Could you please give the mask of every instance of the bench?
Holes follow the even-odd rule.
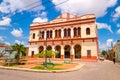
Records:
[[[5,65],[9,66],[13,64],[16,64],[17,63],[15,59],[6,59],[5,61]]]
[[[6,65],[11,66],[9,65],[17,64],[17,60],[15,59],[6,59],[5,64]],[[20,59],[18,64],[24,65],[25,64],[27,60],[23,59]]]
[[[64,60],[64,63],[71,63],[71,60]]]
[[[43,65],[48,67],[49,66],[54,67],[54,63],[50,62],[44,62]]]

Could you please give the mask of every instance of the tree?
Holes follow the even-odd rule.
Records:
[[[18,64],[19,62],[20,55],[21,56],[25,56],[26,54],[26,49],[23,44],[19,44],[17,43],[13,45],[12,44],[12,49],[17,52],[15,56],[15,58],[17,61]]]
[[[102,49],[102,54],[103,56],[107,55],[107,51],[103,50]]]
[[[49,62],[51,62],[51,58],[54,56],[56,56],[59,52],[58,51],[46,50],[44,51],[43,51],[40,53],[36,54],[37,57],[41,58],[45,57],[49,58]]]

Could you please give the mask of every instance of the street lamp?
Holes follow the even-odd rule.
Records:
[[[45,60],[43,64],[44,64],[45,70],[47,67],[47,29],[46,28],[44,29],[46,34],[45,37],[45,45],[46,47],[45,54]],[[44,37],[41,36],[44,36],[44,35],[40,30],[40,35],[38,35],[42,38],[44,38]],[[44,27],[43,26],[43,28],[44,28]]]
[[[45,62],[44,67],[47,68],[47,29],[45,29],[46,34],[45,41],[46,50],[45,51]]]

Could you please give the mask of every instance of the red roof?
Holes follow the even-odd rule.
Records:
[[[4,43],[0,43],[0,47],[6,48],[4,49],[7,50],[11,50],[12,49],[11,46],[8,45]]]

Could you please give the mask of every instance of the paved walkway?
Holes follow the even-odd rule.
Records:
[[[0,69],[0,80],[17,80],[15,79],[20,80],[119,80],[120,78],[120,65],[116,64],[112,64],[114,63],[110,61],[106,61],[102,62],[81,62],[79,63],[85,64],[82,68],[76,71],[67,72],[61,73],[40,73],[32,72],[20,71],[12,70]]]

